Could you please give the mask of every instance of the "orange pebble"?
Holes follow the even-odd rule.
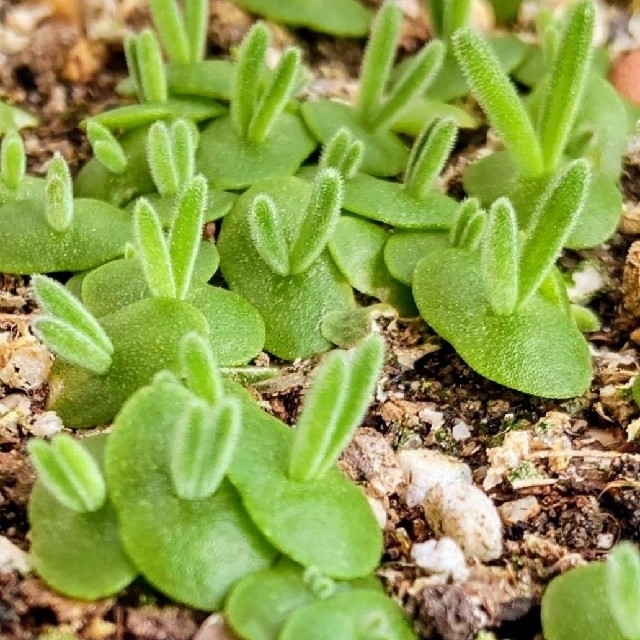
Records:
[[[609,80],[621,95],[640,107],[640,50],[635,50],[622,55],[614,61],[609,73]]]

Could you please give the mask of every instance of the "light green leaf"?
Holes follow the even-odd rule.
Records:
[[[202,176],[196,176],[188,185],[178,197],[176,214],[171,229],[168,242],[171,265],[175,287],[175,296],[182,300],[186,298],[190,289],[193,272],[201,242],[205,206],[207,201],[207,182]]]
[[[176,298],[176,288],[169,249],[165,239],[160,221],[155,211],[146,198],[140,198],[136,203],[133,214],[133,226],[138,258],[142,266],[146,281],[153,296]]]
[[[186,385],[191,392],[206,402],[211,405],[221,402],[224,394],[223,379],[208,342],[193,332],[183,337],[180,354],[182,375],[185,379]]]
[[[540,198],[534,211],[521,248],[520,261],[520,286],[517,304],[522,305],[537,289],[553,267],[582,212],[591,177],[590,167],[585,160],[576,160],[567,166],[547,188]]]
[[[148,29],[141,32],[137,38],[137,51],[141,85],[144,98],[144,102],[150,102],[163,103],[167,101],[167,85],[162,55],[158,41],[154,32]]]
[[[73,220],[73,189],[68,165],[62,156],[57,152],[48,166],[45,190],[45,216],[50,227],[57,231],[62,232],[69,228]]]
[[[247,221],[251,238],[256,250],[274,273],[284,277],[290,275],[290,269],[288,245],[282,226],[282,221],[277,206],[271,197],[264,194],[259,194],[254,199],[249,208]]]
[[[493,311],[499,315],[507,315],[513,312],[516,306],[518,294],[519,262],[519,244],[517,218],[514,209],[508,199],[502,198],[494,203],[489,211],[484,228],[484,232],[481,242],[481,258],[482,278],[489,303]]]
[[[207,33],[209,22],[209,4],[208,0],[186,0],[184,10],[184,22],[188,41],[190,45],[190,57],[189,62],[194,63],[200,62],[204,59],[206,47]]]
[[[111,131],[101,124],[93,119],[88,119],[86,126],[87,135],[95,155],[102,164],[112,173],[120,175],[127,169],[127,159],[122,147]]]
[[[358,107],[362,120],[367,124],[372,124],[380,105],[394,60],[396,49],[400,34],[402,14],[398,5],[389,2],[384,4],[375,16],[363,58],[360,75],[360,89],[358,101]]]
[[[100,349],[110,355],[113,354],[113,345],[103,328],[78,299],[69,292],[66,287],[52,279],[41,275],[37,275],[32,278],[32,284],[38,304],[51,316],[58,318],[84,335]]]
[[[450,232],[450,243],[454,246],[467,248],[472,250],[479,245],[486,218],[483,210],[481,209],[479,200],[475,198],[470,198],[465,200],[459,205],[458,212]]]
[[[267,49],[269,45],[269,34],[265,24],[257,23],[250,30],[241,43],[238,51],[233,93],[230,108],[233,123],[238,133],[244,138],[247,134],[259,95],[260,81]]]
[[[606,565],[606,573],[607,593],[611,612],[623,635],[630,640],[638,640],[640,636],[640,592],[638,588],[640,581],[640,555],[636,546],[629,542],[625,542],[614,547],[608,557]]]
[[[232,398],[227,398],[213,407],[204,402],[195,400],[185,405],[177,420],[171,456],[171,471],[174,488],[179,497],[185,500],[201,500],[212,496],[220,486],[231,460],[241,432],[241,408],[239,402]]]
[[[25,174],[26,164],[26,157],[23,140],[16,129],[9,129],[5,135],[0,146],[0,173],[2,181],[6,187],[13,191],[17,191]]]
[[[198,139],[199,133],[197,127],[193,123],[183,119],[179,119],[174,122],[170,131],[172,152],[174,165],[174,169],[177,179],[177,183],[179,187],[188,183],[195,176],[195,155],[198,143]]]
[[[179,186],[175,160],[173,150],[172,138],[171,133],[166,123],[161,121],[155,121],[149,129],[147,139],[147,160],[153,180],[160,194],[164,196],[176,194]]]
[[[343,183],[338,170],[327,168],[319,171],[315,180],[309,202],[296,239],[292,244],[289,254],[290,273],[299,274],[307,270],[323,251],[337,224],[343,199]]]
[[[96,461],[84,447],[67,434],[58,434],[50,444],[42,440],[33,439],[27,444],[32,462],[41,480],[53,496],[62,504],[75,512],[82,513],[97,511],[106,501],[106,485]]]
[[[480,35],[469,29],[463,29],[453,35],[453,44],[457,60],[472,91],[485,112],[490,123],[495,129],[516,162],[521,173],[526,176],[539,175],[543,170],[542,153],[531,121],[514,87],[500,65],[499,61],[489,45]]]
[[[182,14],[176,0],[149,0],[149,7],[155,28],[158,33],[163,46],[171,62],[181,64],[188,64],[191,60],[190,45]],[[189,5],[189,0],[185,3]]]
[[[334,168],[338,170],[345,180],[347,180],[355,176],[359,169],[362,159],[364,151],[364,146],[362,142],[354,137],[347,127],[342,127],[336,133],[327,143],[324,147],[322,151],[319,163],[320,168]]]

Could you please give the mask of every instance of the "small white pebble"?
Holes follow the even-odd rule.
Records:
[[[30,573],[31,568],[27,554],[24,552],[4,536],[0,536],[0,572],[5,573],[16,571],[22,574]]]
[[[453,425],[452,430],[452,436],[455,441],[463,441],[469,439],[472,435],[469,427],[466,423],[462,421],[458,421]]]
[[[482,491],[473,484],[465,482],[456,482],[445,485],[439,484],[427,491],[423,504],[427,521],[438,537],[449,536],[459,544],[467,558],[476,558],[482,561],[489,561],[499,558],[502,553],[502,526],[498,512],[491,499]]]
[[[45,411],[37,416],[32,425],[30,430],[33,435],[41,437],[51,437],[61,431],[63,427],[62,421],[56,413],[52,411]]]
[[[414,544],[411,551],[411,555],[417,566],[433,574],[444,574],[445,578],[451,577],[454,582],[465,582],[469,576],[469,572],[464,555],[459,545],[452,538],[444,537],[438,540],[431,540]]]
[[[441,428],[444,424],[444,416],[443,412],[436,411],[431,409],[425,408],[419,412],[418,416],[421,420],[430,424],[433,430],[437,430]]]
[[[229,627],[221,614],[212,614],[202,623],[193,640],[238,640]]]
[[[406,475],[407,483],[405,495],[405,503],[410,507],[420,504],[424,499],[428,490],[439,484],[461,483],[470,484],[472,476],[469,466],[452,457],[427,449],[416,449],[414,450],[403,450],[398,453],[399,465]]]
[[[613,545],[615,541],[615,536],[611,533],[602,533],[597,536],[597,548],[604,550],[609,550]]]

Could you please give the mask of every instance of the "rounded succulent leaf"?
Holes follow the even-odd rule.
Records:
[[[214,610],[220,606],[227,592],[236,581],[248,574],[266,567],[273,561],[276,552],[260,534],[244,510],[239,495],[226,479],[212,496],[199,500],[182,500],[175,494],[170,466],[174,427],[190,394],[184,387],[171,384],[156,384],[140,390],[129,400],[118,415],[108,447],[106,472],[112,500],[118,513],[122,541],[128,555],[147,580],[158,589],[173,599],[199,609]],[[246,418],[242,429],[248,427]]]

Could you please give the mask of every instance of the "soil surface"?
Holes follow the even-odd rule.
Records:
[[[385,525],[386,550],[379,573],[389,592],[404,605],[423,639],[466,640],[484,628],[502,639],[529,640],[540,636],[539,607],[541,594],[551,577],[577,564],[603,557],[617,540],[640,540],[640,445],[633,438],[639,426],[640,411],[631,397],[630,385],[637,374],[640,337],[640,249],[631,246],[640,228],[640,156],[630,146],[622,182],[626,211],[620,232],[599,249],[564,255],[566,268],[588,259],[601,276],[602,285],[589,304],[602,320],[602,329],[589,335],[596,373],[590,390],[580,398],[554,402],[520,394],[479,377],[421,321],[382,316],[377,322],[389,346],[384,375],[366,420],[341,461],[344,471],[363,486]],[[30,333],[30,322],[37,312],[26,279],[0,275],[0,543],[0,639],[25,640],[64,631],[86,640],[209,640],[233,637],[220,619],[174,605],[143,583],[136,583],[121,596],[94,603],[81,603],[59,597],[24,569],[29,545],[26,506],[34,475],[25,453],[25,442],[34,434],[43,436],[60,428],[55,416],[45,411],[47,372],[53,358]],[[57,150],[77,169],[91,151],[79,124],[83,118],[123,101],[113,89],[126,74],[121,42],[125,28],[141,28],[149,23],[143,0],[76,2],[71,0],[24,2],[0,1],[0,97],[37,115],[41,124],[24,132],[31,170],[40,174]],[[470,466],[475,485],[483,489],[500,511],[504,550],[499,558],[488,562],[468,561],[466,580],[455,582],[418,566],[411,552],[414,545],[435,537],[421,505],[407,506],[406,487],[411,480],[401,470],[399,453],[425,448],[444,453]],[[348,41],[272,25],[278,47],[294,41],[302,47],[315,75],[314,90],[349,98],[353,94],[364,41]],[[264,407],[289,424],[293,423],[316,361],[278,363],[282,368],[282,375],[259,389]],[[227,0],[213,0],[209,52],[221,56],[240,41],[254,19]],[[630,8],[601,4],[602,40],[627,49],[635,43],[628,27]],[[418,2],[402,1],[406,16],[401,52],[412,52],[428,37],[428,24]],[[447,172],[451,191],[461,195],[457,169],[472,150],[485,143],[486,130],[462,135]]]

